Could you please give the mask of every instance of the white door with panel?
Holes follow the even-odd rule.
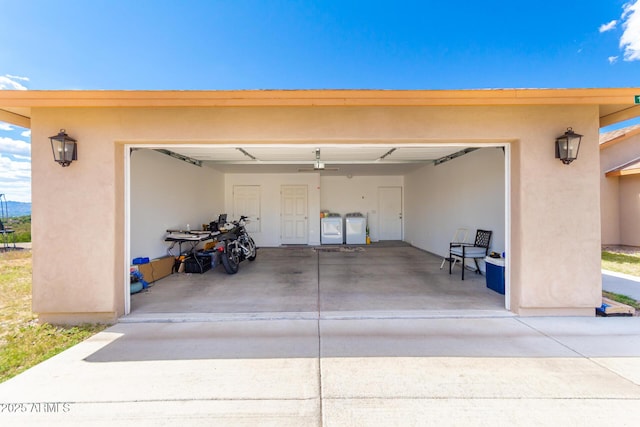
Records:
[[[260,214],[261,208],[260,198],[261,190],[260,186],[250,185],[233,185],[233,215],[231,219],[238,220],[241,215],[249,217],[249,221],[245,229],[250,233],[255,233],[260,232],[261,228]]]
[[[378,202],[379,206],[378,223],[379,230],[378,237],[379,240],[402,240],[402,187],[378,187]]]
[[[281,244],[308,244],[308,191],[307,186],[301,185],[283,185],[281,188]]]

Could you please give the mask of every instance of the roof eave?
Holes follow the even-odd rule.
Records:
[[[0,91],[0,110],[9,111],[13,108],[27,109],[36,108],[92,107],[199,107],[304,106],[498,106],[521,105],[594,105],[621,106],[620,108],[601,116],[601,126],[619,121],[628,116],[635,117],[640,116],[640,106],[633,106],[634,94],[640,93],[640,88],[597,89],[493,89],[471,90],[246,90],[224,91],[100,91],[94,90],[34,91]]]

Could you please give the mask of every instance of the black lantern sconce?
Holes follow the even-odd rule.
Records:
[[[65,129],[61,129],[57,135],[50,137],[54,160],[63,167],[69,166],[73,160],[77,160],[77,141],[67,135]]]
[[[577,158],[582,136],[584,136],[574,132],[570,126],[563,135],[556,138],[555,144],[556,154],[556,158],[560,159],[563,163],[567,165]]]

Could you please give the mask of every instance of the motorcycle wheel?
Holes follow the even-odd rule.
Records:
[[[239,271],[240,257],[241,250],[238,246],[236,242],[232,242],[227,244],[226,251],[221,254],[221,260],[224,268],[227,274],[235,274]]]
[[[250,237],[248,237],[248,243],[251,249],[251,255],[246,258],[250,261],[254,261],[256,259],[257,255],[257,249],[254,240]]]

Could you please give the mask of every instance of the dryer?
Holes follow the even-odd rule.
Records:
[[[333,213],[329,213],[324,216],[321,220],[321,244],[343,244],[343,222],[342,218],[340,214]]]

